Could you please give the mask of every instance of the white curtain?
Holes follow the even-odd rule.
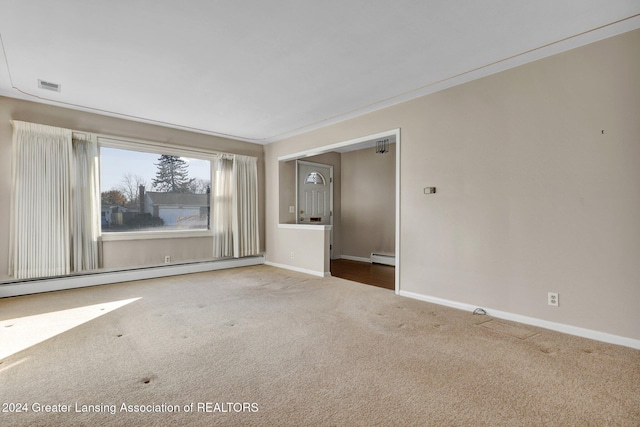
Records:
[[[254,157],[236,155],[233,164],[233,175],[235,179],[234,183],[233,204],[236,210],[233,216],[233,226],[234,258],[255,255],[259,254],[258,210],[257,165],[257,159]]]
[[[213,239],[214,248],[213,253],[213,258],[233,257],[233,199],[232,195],[233,191],[233,156],[219,154],[213,161],[212,170],[213,178],[211,195],[212,199],[211,203]]]
[[[91,220],[90,216],[99,217],[96,157],[97,149],[96,144],[73,143],[71,130],[17,121],[12,121],[13,127],[12,174],[12,191],[9,274],[18,279],[64,275],[71,272],[98,267],[97,246],[98,225],[97,220]],[[88,164],[91,158],[94,164]]]
[[[257,159],[253,157],[235,155],[219,154],[213,161],[212,210],[212,226],[214,234],[214,258],[231,257],[236,258],[259,254],[259,248],[257,173]]]
[[[29,278],[70,274],[70,190],[72,155],[71,131],[42,125],[14,121],[12,161],[12,200],[11,233],[9,274],[17,278]]]
[[[97,143],[91,134],[82,136],[73,136],[73,148],[74,166],[72,170],[75,174],[72,184],[72,271],[78,271],[98,269],[98,245],[100,213],[99,159]]]

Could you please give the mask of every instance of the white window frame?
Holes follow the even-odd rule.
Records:
[[[211,166],[210,169],[210,179],[213,179],[213,171],[212,169],[214,157],[220,152],[178,146],[164,143],[142,140],[126,138],[121,138],[105,135],[97,135],[98,147],[102,147],[134,151],[152,154],[162,154],[186,157],[209,161]],[[182,238],[205,237],[213,237],[213,232],[211,229],[207,230],[165,230],[143,231],[128,231],[109,233],[103,233],[101,228],[100,235],[102,241],[146,240],[151,239]],[[104,191],[101,186],[100,191]]]

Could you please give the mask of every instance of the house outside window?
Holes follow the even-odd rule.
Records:
[[[211,164],[210,160],[182,155],[178,152],[142,151],[105,145],[100,147],[101,194],[101,233],[162,231],[183,230],[208,230],[210,222],[210,204]]]

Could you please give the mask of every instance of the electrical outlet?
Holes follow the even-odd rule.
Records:
[[[294,214],[295,212],[295,206],[289,206],[289,213]]]
[[[548,305],[558,307],[559,305],[559,295],[558,293],[548,292]]]
[[[290,258],[292,261],[295,257],[294,253],[292,250],[290,253]]]
[[[165,264],[169,264],[171,262],[171,258],[168,254],[167,256],[165,256],[164,260]]]

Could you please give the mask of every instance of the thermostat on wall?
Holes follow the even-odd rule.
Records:
[[[424,194],[431,194],[436,193],[436,187],[425,187],[424,190]]]

